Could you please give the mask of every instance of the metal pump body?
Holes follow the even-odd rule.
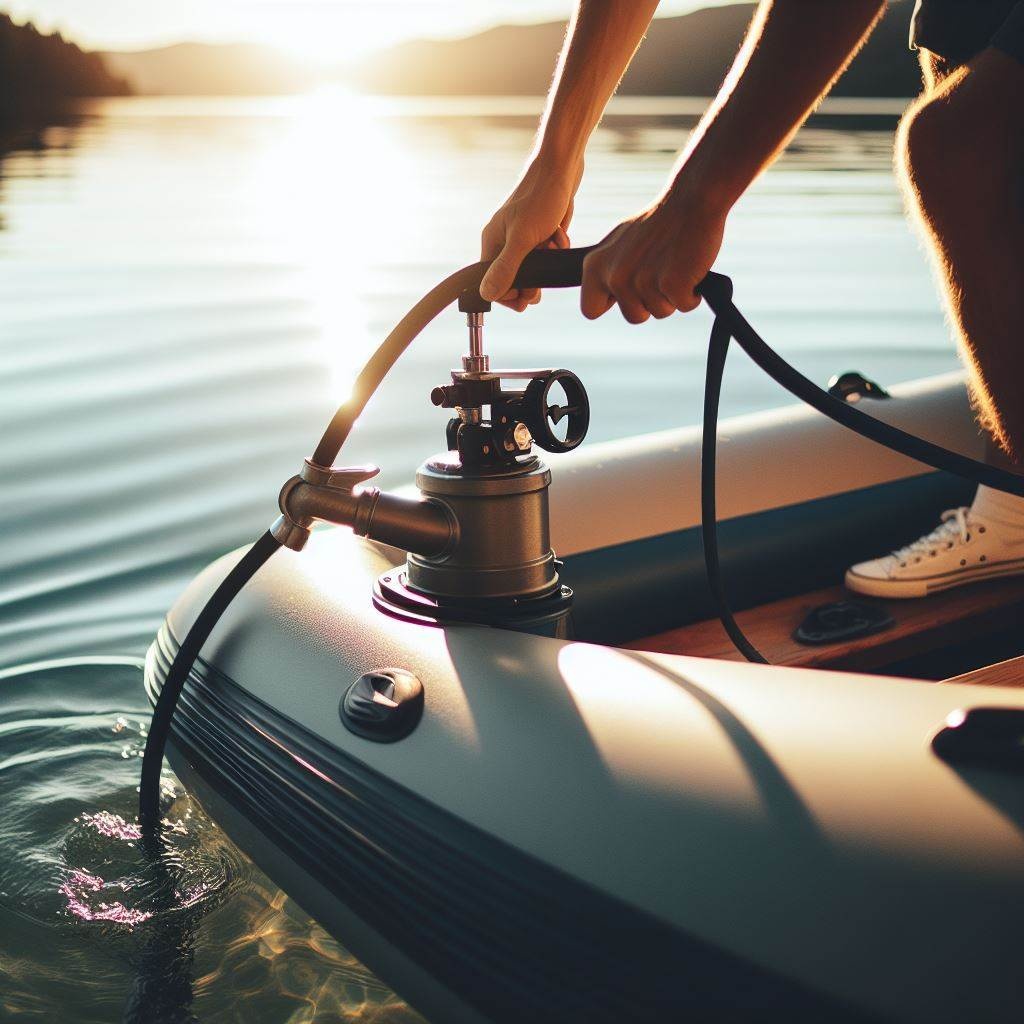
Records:
[[[589,401],[579,377],[565,369],[491,370],[483,346],[483,315],[491,306],[469,291],[459,301],[469,325],[469,350],[447,383],[431,390],[431,402],[456,413],[446,427],[447,450],[425,461],[415,478],[422,497],[412,500],[363,485],[378,472],[377,467],[321,467],[307,461],[299,475],[286,482],[280,497],[281,515],[272,528],[275,538],[296,551],[304,547],[314,520],[350,525],[355,533],[408,550],[407,563],[381,575],[374,589],[374,602],[381,611],[407,619],[432,623],[469,621],[561,635],[567,633],[572,592],[559,581],[559,564],[550,546],[548,500],[551,471],[533,452],[534,444],[550,452],[570,451],[583,441],[589,424]],[[551,398],[557,389],[565,394],[561,405]]]

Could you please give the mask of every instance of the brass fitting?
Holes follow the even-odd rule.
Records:
[[[295,551],[301,551],[308,541],[314,521],[324,521],[352,527],[354,533],[430,557],[442,557],[458,537],[458,525],[450,509],[440,501],[408,499],[382,492],[376,487],[355,489],[379,473],[379,469],[372,465],[353,467],[323,467],[306,460],[300,474],[287,480],[278,496],[281,514],[271,527],[271,533],[283,545]]]

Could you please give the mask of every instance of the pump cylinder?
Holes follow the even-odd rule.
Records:
[[[550,470],[533,455],[507,467],[465,469],[455,451],[436,456],[420,467],[415,481],[424,497],[447,505],[459,527],[454,543],[438,558],[409,551],[407,566],[407,583],[416,590],[436,598],[502,598],[539,596],[557,589],[559,581],[550,541],[548,511],[548,489],[551,479]]]

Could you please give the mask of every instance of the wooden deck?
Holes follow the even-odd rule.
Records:
[[[851,594],[840,586],[789,598],[736,614],[743,631],[772,664],[867,671],[937,648],[990,635],[1018,626],[1024,630],[1024,579],[1018,578],[973,585],[918,599],[878,601]],[[841,599],[883,605],[896,622],[884,631],[857,639],[823,646],[804,646],[791,639],[794,630],[814,607]],[[669,631],[622,646],[633,649],[738,661],[743,661],[716,618]],[[1011,678],[1022,680],[1015,685],[1024,685],[1024,659],[1011,659],[996,678],[1005,684]],[[997,666],[956,677],[957,682],[982,682],[978,672],[993,671]]]
[[[943,680],[946,682],[979,685],[991,685],[1017,687],[1024,687],[1024,656],[1009,659]]]

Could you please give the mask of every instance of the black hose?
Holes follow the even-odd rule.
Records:
[[[800,373],[766,344],[732,302],[733,286],[729,277],[710,271],[695,289],[717,318],[760,368],[794,396],[840,424],[883,446],[931,466],[1007,493],[1024,496],[1024,476],[982,462],[946,449],[877,419],[822,389]],[[514,283],[516,287],[573,287],[581,285],[584,260],[594,247],[537,251],[525,258]]]
[[[143,759],[139,796],[139,818],[144,840],[150,845],[159,834],[160,816],[160,776],[165,747],[178,698],[199,653],[224,611],[242,588],[280,547],[280,543],[268,532],[260,537],[222,581],[200,612],[175,655],[156,702],[147,737]]]
[[[732,280],[711,272],[697,288],[715,315],[707,359],[702,444],[701,483],[701,529],[707,578],[721,624],[738,651],[750,662],[769,663],[739,628],[729,605],[720,571],[715,500],[717,418],[724,366],[730,340],[733,336],[754,362],[788,392],[843,426],[890,449],[940,469],[1008,493],[1024,496],[1024,476],[1013,474],[946,449],[878,420],[818,387],[773,351],[741,314],[732,301]]]
[[[768,664],[767,660],[746,636],[734,618],[725,590],[720,567],[717,528],[716,494],[717,428],[721,390],[730,339],[729,331],[722,319],[716,318],[712,330],[707,354],[701,451],[701,534],[707,579],[721,624],[736,648],[750,662]]]
[[[477,289],[490,262],[479,262],[460,269],[433,288],[410,309],[375,351],[356,378],[350,398],[338,409],[317,446],[312,457],[314,463],[321,466],[331,466],[337,457],[354,424],[392,367],[408,346],[436,316],[468,289]]]
[[[1024,496],[1024,475],[1011,472],[949,450],[880,420],[825,391],[799,372],[768,346],[741,314],[732,301],[732,281],[722,275],[710,272],[697,289],[717,318],[724,323],[730,334],[760,368],[791,394],[841,425],[883,446],[933,467],[1003,492]]]
[[[785,361],[757,333],[732,302],[733,288],[730,278],[710,271],[696,289],[715,315],[707,357],[701,463],[701,533],[708,584],[723,628],[742,655],[751,662],[768,663],[737,624],[727,598],[721,573],[717,533],[716,492],[717,423],[722,379],[730,338],[735,338],[754,363],[791,394],[843,426],[883,446],[921,462],[1003,492],[1024,496],[1024,477],[946,449],[875,418],[823,390]],[[517,287],[574,287],[582,283],[583,261],[592,248],[552,250],[530,254],[515,281]]]

